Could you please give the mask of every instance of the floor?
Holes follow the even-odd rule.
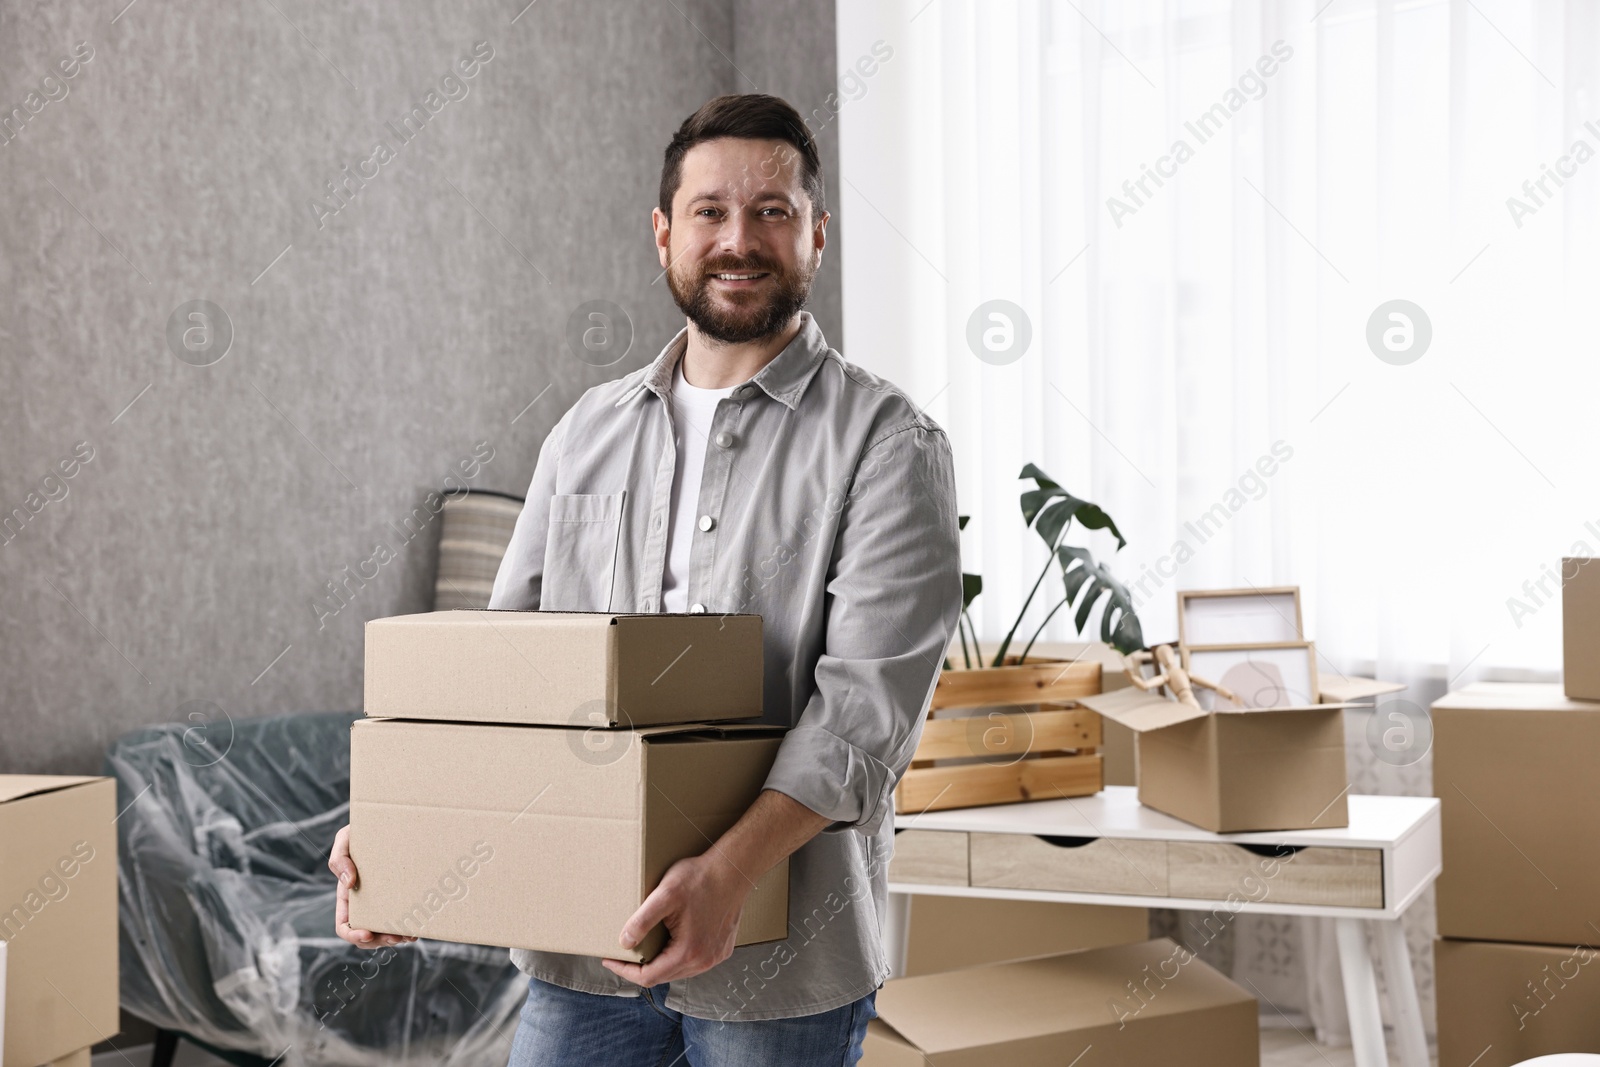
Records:
[[[1261,1067],[1354,1067],[1353,1051],[1349,1048],[1330,1049],[1312,1042],[1309,1038],[1291,1029],[1263,1029],[1261,1036]],[[1396,1051],[1392,1046],[1389,1051],[1390,1063],[1399,1063]]]
[[[1261,1051],[1261,1067],[1354,1067],[1353,1053],[1349,1048],[1330,1049],[1312,1043],[1305,1037],[1291,1029],[1271,1029],[1262,1031]],[[114,1052],[94,1056],[92,1067],[146,1067],[149,1061],[149,1047],[130,1048],[126,1059]],[[186,1045],[181,1046],[174,1067],[226,1067],[219,1061]],[[1391,1062],[1398,1062],[1391,1049]]]
[[[95,1054],[92,1058],[92,1067],[148,1067],[152,1050],[148,1044],[128,1047],[124,1052],[112,1051]],[[173,1067],[227,1067],[227,1065],[208,1054],[186,1044],[180,1044]]]

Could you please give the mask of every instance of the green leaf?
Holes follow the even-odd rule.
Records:
[[[981,575],[966,573],[962,573],[963,599],[962,610],[966,611],[972,602],[982,591],[983,580]]]
[[[1088,549],[1061,544],[1070,523],[1075,520],[1088,529],[1109,531],[1117,540],[1117,551],[1127,543],[1111,516],[1097,505],[1074,496],[1031,461],[1022,470],[1018,478],[1034,480],[1035,487],[1022,492],[1019,501],[1025,523],[1039,534],[1054,554],[1046,560],[1039,581],[1043,580],[1053,560],[1060,565],[1066,598],[1050,611],[1052,615],[1063,604],[1073,604],[1077,632],[1082,634],[1097,605],[1102,605],[1101,639],[1125,654],[1143,648],[1142,631],[1127,590],[1095,560]],[[995,656],[999,664],[1040,586],[1037,580]]]
[[[1059,483],[1053,480],[1034,463],[1030,462],[1025,465],[1018,478],[1032,478],[1043,488],[1059,488]]]
[[[1136,615],[1131,612],[1120,613],[1115,625],[1109,625],[1110,613],[1108,612],[1102,623],[1102,640],[1125,655],[1143,648],[1145,644],[1140,623]]]
[[[1097,563],[1088,549],[1065,545],[1058,548],[1057,553],[1069,599],[1076,601],[1075,622],[1077,631],[1082,634],[1096,605],[1104,601],[1100,630],[1100,639],[1124,654],[1143,648],[1142,631],[1128,590],[1103,567]]]
[[[1066,596],[1069,601],[1075,601],[1081,588],[1090,578],[1090,572],[1086,567],[1064,565],[1063,572],[1063,578]]]
[[[1102,595],[1103,589],[1091,579],[1088,585],[1088,591],[1081,598],[1077,605],[1074,620],[1076,631],[1082,635],[1097,600]]]
[[[1116,537],[1119,551],[1127,542],[1111,517],[1099,506],[1071,495],[1033,463],[1028,463],[1018,477],[1034,479],[1038,488],[1023,492],[1019,501],[1025,522],[1036,530],[1050,547],[1055,547],[1065,526],[1074,519],[1088,529],[1107,529]]]
[[[970,516],[966,515],[958,515],[958,530],[964,530],[969,520]]]

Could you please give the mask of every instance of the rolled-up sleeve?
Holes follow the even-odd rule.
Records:
[[[864,450],[841,512],[828,574],[825,640],[815,668],[816,689],[781,746],[765,787],[785,794],[833,822],[829,829],[874,833],[892,809],[892,791],[911,760],[961,607],[958,521],[951,449],[943,430],[920,423],[890,432]]]
[[[558,462],[571,409],[554,426],[542,444],[523,508],[518,517],[494,581],[488,607],[494,609],[537,610],[540,605],[541,591],[551,498],[556,492]]]

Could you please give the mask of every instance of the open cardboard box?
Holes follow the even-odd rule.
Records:
[[[634,614],[460,609],[375,619],[365,625],[364,711],[368,716],[589,727],[624,727],[755,718],[763,711],[762,617],[749,614]]]
[[[1217,833],[1342,827],[1348,825],[1346,768],[1343,711],[1357,700],[1401,690],[1403,686],[1369,679],[1317,674],[1318,702],[1287,707],[1206,709],[1183,704],[1161,694],[1132,687],[1081,699],[1080,703],[1136,733],[1139,799],[1146,805]]]
[[[1187,1067],[1252,1067],[1259,1062],[1258,1007],[1255,997],[1170,940],[1161,939],[889,981],[879,992],[875,1003],[879,1017],[869,1024],[861,1067],[1064,1067],[1134,1067],[1146,1064],[1183,1064]]]
[[[684,725],[625,730],[564,728],[365,718],[351,728],[350,850],[361,877],[350,898],[350,923],[357,929],[467,943],[549,951],[642,962],[657,954],[668,936],[660,925],[633,950],[622,949],[617,940],[622,927],[674,861],[702,853],[743,815],[762,789],[783,737],[781,729],[749,725]],[[788,933],[788,860],[757,879],[744,908],[737,944],[782,940]]]

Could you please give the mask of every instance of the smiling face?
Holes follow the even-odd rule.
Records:
[[[657,208],[654,221],[658,251],[675,302],[699,331],[709,339],[724,344],[744,344],[777,334],[789,325],[807,301],[825,242],[826,211],[815,219],[811,202],[803,187],[800,157],[792,145],[780,140],[721,138],[694,145],[684,157],[670,220]]]

